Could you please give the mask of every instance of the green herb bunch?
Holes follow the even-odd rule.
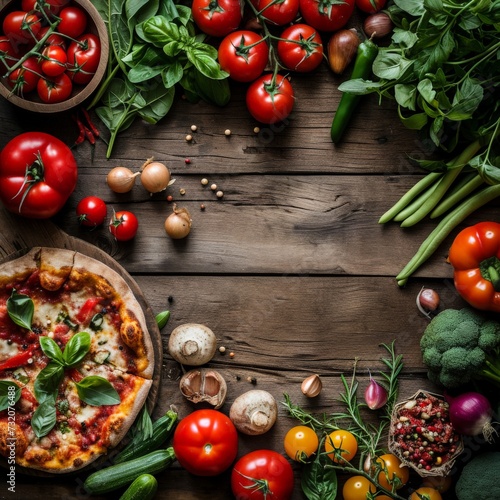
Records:
[[[227,73],[222,71],[217,60],[217,49],[204,42],[204,36],[196,34],[189,7],[175,4],[172,0],[95,0],[94,4],[107,25],[110,42],[110,53],[106,75],[89,108],[96,106],[96,113],[110,132],[106,157],[110,157],[118,133],[128,128],[138,117],[154,125],[167,114],[173,104],[176,84],[181,86],[187,99],[195,103],[199,98],[220,106],[229,103],[230,93]]]

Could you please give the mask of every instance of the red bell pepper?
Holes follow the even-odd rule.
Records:
[[[477,309],[500,312],[500,224],[495,222],[482,222],[461,231],[455,239],[450,249],[448,259],[454,269],[454,281],[456,290],[470,305]]]
[[[86,301],[77,314],[76,318],[79,324],[84,324],[91,320],[95,307],[104,299],[100,297],[93,297],[86,300]]]
[[[27,351],[22,351],[11,357],[2,363],[0,363],[0,371],[18,368],[27,364],[29,359],[33,356],[33,350],[25,350]]]

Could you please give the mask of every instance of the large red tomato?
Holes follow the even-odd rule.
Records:
[[[320,31],[328,32],[335,31],[343,27],[348,21],[353,13],[355,6],[355,0],[300,0],[300,11],[304,19],[305,23]]]
[[[68,74],[74,83],[79,84],[87,84],[93,77],[99,65],[101,53],[101,48],[99,38],[93,34],[87,34],[79,37],[69,45],[67,52],[67,60]]]
[[[247,90],[246,99],[247,108],[252,116],[261,123],[270,124],[276,123],[283,120],[289,116],[294,106],[294,94],[293,89],[288,79],[281,75],[277,75],[275,80],[273,80],[273,74],[266,74],[254,81]]]
[[[50,218],[60,210],[76,187],[77,177],[77,165],[74,157],[69,147],[57,138],[49,134],[41,132],[27,132],[19,135],[7,143],[0,153],[0,199],[8,210],[27,217],[36,218]]]
[[[278,55],[282,63],[290,70],[300,72],[309,72],[317,68],[321,63],[323,59],[323,47],[321,38],[317,30],[308,25],[299,23],[286,28],[281,35],[277,47]]]
[[[285,0],[281,1],[269,0],[251,0],[252,3],[268,23],[281,26],[291,23],[297,15],[299,10],[299,0]]]
[[[275,451],[269,450],[256,450],[245,455],[238,460],[233,469],[231,477],[231,485],[232,491],[237,500],[263,500],[267,499],[278,500],[286,500],[291,498],[294,486],[294,477],[293,470],[289,462],[280,454]]]
[[[193,474],[201,476],[214,476],[220,474],[229,468],[236,458],[238,450],[238,436],[235,426],[225,414],[213,409],[203,409],[194,411],[180,421],[174,433],[172,445],[178,462],[187,470]]]
[[[192,15],[195,22],[199,29],[205,33],[217,37],[222,37],[237,29],[242,21],[242,5],[239,0],[193,0],[192,5]]]
[[[254,80],[262,74],[267,64],[269,55],[269,48],[262,36],[254,32],[246,30],[239,30],[227,35],[222,41],[218,50],[218,57],[221,68],[229,73],[230,77],[235,80],[241,82],[249,82]]]

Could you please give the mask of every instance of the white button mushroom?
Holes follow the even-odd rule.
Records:
[[[275,398],[267,391],[254,389],[246,392],[237,397],[230,408],[230,418],[238,431],[248,435],[259,435],[269,431],[276,421],[278,408]]]
[[[169,352],[173,359],[184,365],[193,366],[199,366],[208,363],[213,357],[216,351],[217,345],[216,337],[212,330],[205,325],[192,323],[186,323],[175,328],[171,333],[169,338],[168,347]]]

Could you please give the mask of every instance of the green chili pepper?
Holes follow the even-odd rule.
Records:
[[[331,129],[331,136],[333,143],[339,142],[348,124],[354,110],[358,105],[361,95],[357,95],[344,92],[342,96],[337,110],[334,117]],[[373,62],[378,52],[378,46],[369,39],[368,39],[359,44],[358,48],[351,79],[355,79],[359,78],[366,79],[371,75]]]

